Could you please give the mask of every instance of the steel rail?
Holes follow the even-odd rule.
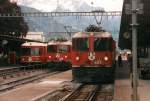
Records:
[[[46,73],[42,73],[35,75],[24,78],[23,79],[15,80],[14,81],[3,84],[0,85],[0,92],[3,92],[8,90],[13,89],[13,88],[23,84],[29,83],[43,78],[49,76],[55,75],[56,74],[61,72],[54,72],[50,73],[48,72],[44,72]]]
[[[14,73],[18,73],[19,72],[23,70],[21,69],[25,70],[28,69],[41,68],[42,68],[43,65],[42,64],[39,64],[35,65],[30,65],[26,66],[12,67],[0,69],[0,77],[5,77],[9,75],[13,75]],[[36,67],[37,65],[38,67]],[[39,66],[40,66],[41,67],[39,67]]]
[[[78,88],[73,91],[73,92],[59,100],[60,101],[71,101],[72,97],[76,95],[78,94],[76,93],[78,93],[81,88],[82,90],[82,87],[86,84],[81,84]]]
[[[65,97],[58,101],[77,101],[80,100],[80,101],[89,101],[89,99],[91,99],[92,96],[95,94],[96,91],[99,89],[99,85],[93,85],[93,89],[91,89],[90,91],[87,91],[87,92],[82,92],[82,90],[84,90],[84,87],[86,87],[88,85],[84,84],[78,87],[76,90],[73,91],[72,93],[64,97]],[[87,95],[85,96],[86,98],[84,98],[82,99],[82,98],[80,98],[79,96],[81,95]],[[90,86],[89,84],[88,86]],[[78,97],[79,97],[79,98]]]

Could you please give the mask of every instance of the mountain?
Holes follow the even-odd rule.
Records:
[[[91,24],[97,25],[96,20],[96,18],[99,23],[101,19],[101,17],[100,16],[95,17],[91,16],[91,17],[86,16],[88,17],[84,16],[85,17],[81,16],[83,17],[79,16],[68,16],[66,17],[60,17],[54,18],[55,20],[60,22],[68,26],[73,26],[80,30],[80,31],[84,31],[85,28]],[[118,40],[119,31],[120,25],[121,17],[115,16],[114,17],[110,16],[103,16],[102,18],[101,25],[106,31],[111,32],[113,36],[116,41]],[[75,2],[74,7],[73,6],[74,11],[79,12],[90,11],[97,10],[104,10],[103,8],[99,7],[93,7],[89,5],[85,2],[80,3],[80,5],[76,5],[79,3],[77,2]],[[56,11],[72,11],[64,8],[65,7],[59,6],[61,7],[57,7],[55,11],[54,9],[54,13]]]
[[[75,32],[78,31],[84,31],[85,28],[91,24],[97,24],[95,19],[95,17],[90,16],[92,17],[74,16],[67,16],[63,17],[29,17],[25,17],[25,19],[28,23],[30,32],[31,31],[43,31],[48,40],[48,37],[57,37],[61,36],[62,37],[66,37],[66,33],[59,34],[53,33],[50,34],[50,32],[66,32],[65,27],[66,26],[71,26],[71,31]],[[65,12],[74,11],[87,11],[100,10],[104,10],[103,8],[99,7],[93,7],[89,5],[85,2],[83,2],[83,1],[79,3],[79,0],[75,0],[74,2],[70,1],[69,3],[69,1],[65,4],[67,5],[71,5],[71,7],[68,7],[71,9],[69,9],[66,7],[61,5],[59,6],[54,10],[53,11]],[[118,40],[119,31],[120,25],[120,17],[111,17],[103,16],[102,19],[101,26],[107,31],[111,32],[116,41]],[[29,7],[21,6],[23,12],[40,12],[39,10],[35,9]],[[97,18],[99,22],[101,18],[102,17],[96,17],[96,20]],[[65,0],[60,1],[63,2],[65,2]],[[73,3],[72,6],[71,4],[71,3]],[[30,6],[32,3],[31,1],[31,3]]]
[[[50,38],[61,37],[69,38],[69,35],[66,33],[59,33],[62,32],[66,32],[65,25],[55,20],[54,18],[50,17],[24,17],[24,18],[27,23],[29,27],[29,31],[34,32],[34,31],[37,32],[44,32],[44,34],[46,38],[46,40],[49,40]],[[21,7],[22,12],[41,12],[38,10],[33,8],[22,6]],[[78,31],[77,29],[73,29],[72,27],[72,31],[76,32]],[[57,33],[54,32],[59,32]]]

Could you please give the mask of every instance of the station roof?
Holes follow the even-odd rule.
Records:
[[[37,42],[44,43],[44,42],[36,40],[28,39],[26,39],[18,37],[6,35],[0,35],[0,40],[6,40],[11,41],[24,43],[25,42]]]
[[[138,43],[138,47],[149,47],[150,45],[150,11],[149,13],[150,9],[150,0],[139,0],[141,4],[142,2],[144,5],[143,10],[143,14],[139,14],[137,19],[138,23],[137,21],[138,25],[138,34],[137,36],[138,40],[137,38]],[[125,4],[129,3],[131,2],[128,2],[132,0],[124,0],[122,13],[121,22],[119,37],[119,44],[118,44],[121,49],[131,49],[132,45],[131,44],[132,40],[131,39],[131,30],[132,32],[131,27],[133,27],[129,24],[131,24],[131,15],[129,15],[125,14]]]

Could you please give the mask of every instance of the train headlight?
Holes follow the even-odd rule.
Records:
[[[52,56],[48,56],[49,60],[51,57]]]
[[[80,59],[77,55],[76,60],[78,61]]]
[[[108,57],[106,55],[104,58],[105,61],[108,61]]]
[[[64,57],[67,58],[67,56]]]
[[[22,61],[25,61],[24,57],[23,59],[22,57]]]

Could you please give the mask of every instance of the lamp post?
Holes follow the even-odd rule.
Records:
[[[131,100],[136,101],[138,101],[138,89],[137,91],[138,87],[138,75],[137,71],[138,73],[137,68],[137,24],[138,26],[137,21],[137,15],[139,10],[138,7],[138,0],[132,0],[131,5],[132,19],[132,25],[131,23],[132,27],[132,47],[133,61],[132,60],[133,64],[132,62],[133,66],[133,82],[132,80],[133,84],[133,93],[132,91],[133,95],[133,99]]]

